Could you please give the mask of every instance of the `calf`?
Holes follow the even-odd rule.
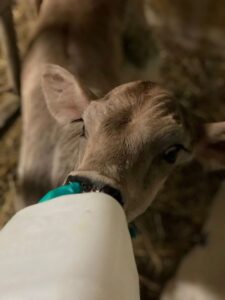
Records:
[[[69,181],[88,181],[91,189],[117,191],[117,195],[121,194],[129,221],[133,219],[146,210],[165,181],[177,165],[189,161],[194,157],[199,157],[202,161],[224,164],[224,158],[220,146],[224,141],[225,123],[211,124],[204,125],[182,108],[168,91],[154,83],[143,81],[132,82],[115,87],[121,80],[120,76],[123,57],[121,46],[122,19],[125,2],[121,1],[91,0],[81,4],[74,0],[60,1],[47,0],[42,2],[37,30],[26,57],[24,65],[22,83],[23,113],[23,137],[19,171],[21,190],[25,204],[33,204],[48,190],[61,184],[70,173]]]

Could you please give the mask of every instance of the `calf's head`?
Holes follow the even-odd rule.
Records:
[[[225,131],[225,123],[207,124],[200,124],[197,120],[182,109],[170,93],[155,83],[140,81],[124,84],[114,89],[102,98],[96,101],[95,96],[67,71],[59,66],[47,65],[43,76],[42,85],[48,109],[54,118],[63,126],[68,126],[73,122],[80,122],[80,137],[82,145],[78,166],[75,170],[71,170],[71,176],[87,178],[88,182],[92,182],[94,186],[110,186],[121,193],[128,219],[131,220],[146,210],[165,181],[177,165],[190,161],[193,157],[197,157],[204,161],[225,164],[225,160],[223,155]]]

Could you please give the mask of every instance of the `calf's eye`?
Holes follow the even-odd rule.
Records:
[[[176,161],[178,154],[181,149],[183,149],[183,146],[178,144],[179,145],[174,145],[168,148],[163,154],[163,159],[167,162],[171,164],[174,164]]]

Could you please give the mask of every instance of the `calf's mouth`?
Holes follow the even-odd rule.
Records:
[[[110,185],[98,180],[94,180],[89,178],[85,176],[74,175],[70,175],[67,177],[66,184],[68,184],[72,182],[77,182],[80,184],[82,193],[93,192],[102,192],[107,194],[111,196],[115,199],[123,206],[124,203],[122,197],[121,192],[116,188]]]

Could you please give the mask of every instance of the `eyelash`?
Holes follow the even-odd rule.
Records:
[[[163,153],[163,158],[166,162],[170,164],[174,164],[176,162],[178,154],[181,149],[179,146],[175,145],[170,147],[165,151]]]
[[[175,145],[170,146],[168,149],[163,152],[162,156],[165,161],[170,164],[175,164],[177,159],[177,157],[180,151],[183,150],[187,152],[188,151],[183,145],[179,144],[175,144]]]

